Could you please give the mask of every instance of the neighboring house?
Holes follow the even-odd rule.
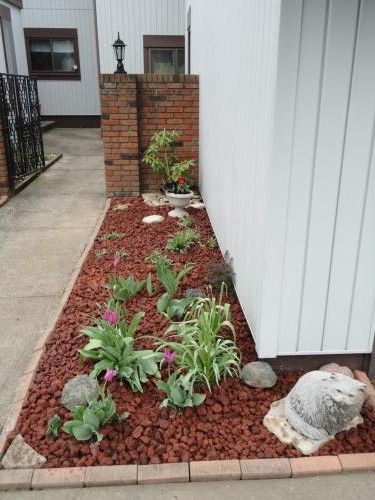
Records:
[[[100,126],[100,110],[98,77],[100,72],[113,72],[116,67],[112,45],[118,33],[127,45],[124,64],[127,72],[132,73],[154,72],[159,73],[184,73],[185,0],[0,0],[1,37],[0,42],[0,72],[27,74],[37,77],[42,116],[46,119],[54,120],[61,126]]]
[[[254,336],[259,356],[265,358],[281,357],[282,362],[307,363],[306,355],[350,355],[345,359],[353,363],[368,363],[374,342],[375,270],[375,173],[374,140],[375,98],[375,0],[220,0],[187,0],[191,72],[200,76],[200,185],[207,209],[222,250],[230,252],[237,278],[236,289]]]

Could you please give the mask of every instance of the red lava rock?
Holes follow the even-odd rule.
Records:
[[[132,433],[132,437],[136,439],[137,439],[142,435],[143,429],[141,426],[137,426]]]
[[[167,216],[162,224],[145,227],[141,222],[143,216],[155,213],[166,216],[169,207],[148,208],[140,198],[130,202],[127,212],[108,211],[96,240],[85,261],[66,305],[49,339],[15,429],[9,437],[7,445],[19,431],[30,445],[47,458],[46,468],[96,465],[166,463],[193,460],[287,457],[297,457],[302,455],[291,446],[284,445],[263,426],[262,421],[272,403],[286,395],[302,373],[281,373],[274,388],[265,390],[248,388],[238,380],[229,378],[221,383],[221,387],[213,387],[202,406],[185,410],[181,415],[168,408],[159,408],[164,395],[151,382],[145,385],[143,394],[134,393],[125,382],[115,380],[107,385],[120,412],[128,411],[130,415],[128,422],[104,426],[101,444],[78,442],[63,432],[55,439],[45,437],[47,420],[56,413],[65,421],[70,418],[70,413],[60,405],[61,390],[67,380],[80,373],[90,373],[93,364],[89,361],[82,361],[77,352],[88,340],[80,334],[80,329],[90,324],[90,318],[97,315],[97,303],[106,303],[110,294],[103,285],[115,274],[122,277],[132,275],[137,279],[142,279],[150,272],[154,275],[154,268],[143,261],[155,249],[163,250],[169,236],[179,229],[177,221]],[[138,349],[152,348],[152,343],[146,336],[161,336],[169,324],[157,311],[155,306],[162,289],[151,297],[144,290],[126,302],[129,318],[141,309],[145,314],[136,335]],[[375,414],[364,408],[364,424],[348,432],[343,432],[319,450],[321,455],[355,452],[375,452]],[[187,260],[195,263],[194,270],[183,279],[179,291],[180,297],[189,288],[203,288],[207,272],[207,262],[223,260],[219,249],[211,249],[205,246],[195,245],[184,254],[170,254],[180,269]],[[236,296],[229,294],[227,300],[231,305],[232,317],[236,332],[237,345],[241,352],[243,364],[256,360],[254,343]],[[191,211],[191,217],[204,242],[213,234],[205,211]],[[129,254],[114,271],[112,262],[115,251],[125,249]],[[110,241],[100,241],[100,235],[114,230],[123,233],[124,237]],[[104,248],[108,249],[108,254],[98,260],[96,251]],[[124,200],[113,199],[112,206]]]

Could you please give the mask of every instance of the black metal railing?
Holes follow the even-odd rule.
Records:
[[[36,173],[44,167],[44,152],[42,136],[39,99],[36,79],[28,76],[7,74],[0,74],[0,117],[2,121],[10,187],[14,189],[28,177]]]

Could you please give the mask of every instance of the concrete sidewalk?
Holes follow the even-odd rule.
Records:
[[[153,485],[145,486],[131,486],[104,488],[65,489],[22,492],[3,492],[1,498],[5,500],[86,500],[90,499],[100,500],[105,499],[118,500],[123,499],[132,500],[242,500],[369,500],[374,498],[375,484],[375,473],[370,472],[366,473],[359,473],[296,479],[282,479],[222,482]]]
[[[55,314],[66,285],[86,244],[105,203],[104,166],[99,129],[56,129],[44,134],[45,152],[63,153],[63,158],[35,180],[0,209],[0,397],[0,427],[3,423],[13,398],[18,379],[26,365],[36,342]]]

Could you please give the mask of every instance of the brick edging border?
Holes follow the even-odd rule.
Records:
[[[174,463],[141,465],[123,465],[33,469],[0,469],[0,490],[33,490],[53,488],[64,488],[167,483],[183,483],[205,481],[232,480],[267,479],[314,476],[357,471],[375,471],[375,453],[348,454],[291,458],[251,459],[207,461],[198,461]],[[111,204],[111,199],[107,199],[102,213],[99,218],[65,289],[58,309],[53,319],[38,341],[18,386],[14,402],[0,435],[0,459],[3,455],[9,433],[14,430],[25,398],[32,383],[45,346],[67,302],[85,260],[93,245],[106,214]],[[367,403],[375,401],[375,390],[365,373],[355,370],[355,377],[367,385]]]
[[[375,453],[354,454],[331,456],[321,456],[294,458],[252,459],[186,462],[161,464],[98,466],[62,468],[0,470],[0,490],[30,489],[37,490],[53,488],[73,488],[128,485],[142,485],[164,483],[184,483],[206,481],[268,479],[293,478],[344,473],[358,471],[375,471]]]

